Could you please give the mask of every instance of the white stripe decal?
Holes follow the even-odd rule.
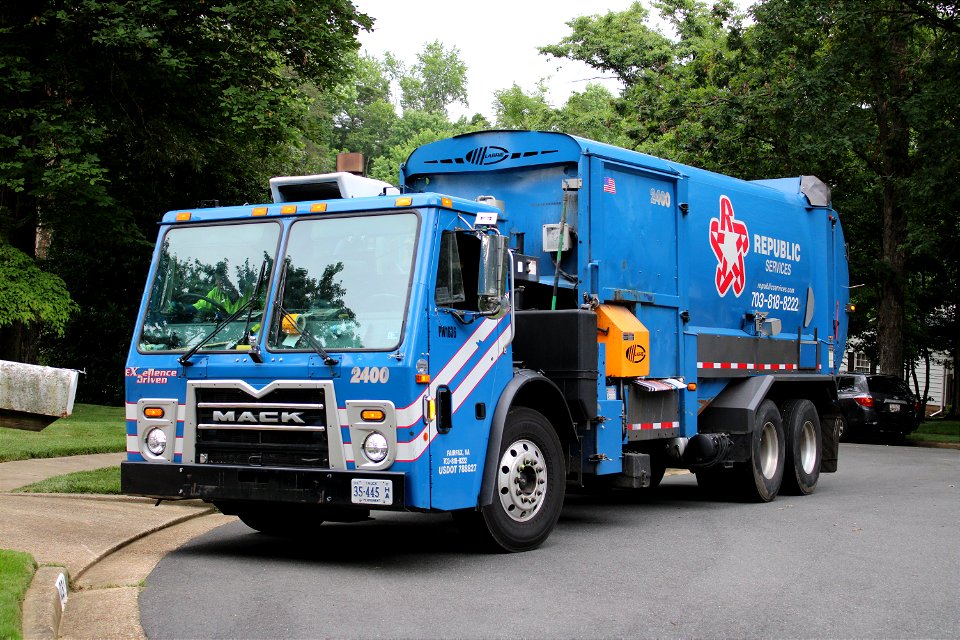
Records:
[[[503,355],[506,343],[503,337],[511,330],[508,326],[501,334],[496,341],[487,351],[457,388],[453,390],[453,411],[455,412],[493,367],[499,358]],[[397,462],[409,462],[418,459],[437,435],[435,421],[422,430],[412,441],[398,443],[398,449]],[[424,434],[429,434],[425,439]]]

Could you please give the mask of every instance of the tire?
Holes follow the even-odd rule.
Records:
[[[753,432],[749,434],[751,455],[749,460],[737,466],[741,497],[752,502],[770,502],[776,498],[782,482],[785,465],[785,442],[784,431],[780,413],[775,404],[769,400],[764,400],[757,410]]]
[[[651,474],[649,486],[646,488],[649,490],[653,490],[658,488],[665,474],[666,468],[666,463],[662,460],[655,457],[651,457]]]
[[[846,420],[844,416],[838,413],[834,420],[834,428],[836,429],[838,442],[845,442],[849,440],[850,436],[849,428]]]
[[[479,512],[454,515],[459,524],[477,527],[476,531],[484,545],[502,551],[515,552],[531,550],[542,544],[551,533],[559,517],[564,499],[566,479],[562,447],[556,432],[543,415],[529,408],[516,407],[507,414],[499,457],[496,461],[496,491],[491,504],[481,507]]]
[[[781,491],[786,494],[799,495],[808,495],[815,490],[819,477],[823,450],[821,426],[816,408],[812,402],[806,399],[785,401],[780,408],[785,438],[785,465]]]

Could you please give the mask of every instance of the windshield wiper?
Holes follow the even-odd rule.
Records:
[[[219,324],[206,336],[178,359],[182,366],[191,366],[190,358],[213,339],[226,326],[237,319],[245,312],[249,310],[245,332],[249,345],[249,336],[247,332],[249,327],[250,319],[259,299],[259,294],[264,278],[266,270],[266,260],[262,266],[251,297],[234,312]],[[258,363],[262,362],[258,347],[254,347],[250,352],[252,360]]]
[[[285,261],[284,266],[276,292],[273,315],[277,325],[274,339],[276,343],[280,343],[280,334],[282,330],[283,319],[289,315],[288,311],[283,307],[282,302],[285,289],[286,280],[288,269]],[[306,339],[307,341],[317,354],[323,358],[325,364],[329,366],[339,364],[338,360],[330,355],[319,343],[308,329],[305,322],[302,327],[296,327],[296,329],[302,337]]]

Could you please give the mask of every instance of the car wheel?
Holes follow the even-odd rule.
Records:
[[[815,406],[810,400],[787,400],[781,407],[781,414],[785,439],[785,465],[782,486],[782,492],[797,495],[807,495],[814,491],[819,478],[822,455],[822,433],[818,414]]]
[[[838,413],[834,420],[834,425],[837,435],[838,441],[845,442],[849,440],[850,435],[847,422],[844,416]]]

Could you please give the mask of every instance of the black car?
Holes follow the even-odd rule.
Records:
[[[841,426],[841,438],[846,439],[853,437],[885,437],[894,441],[902,441],[906,435],[916,430],[922,418],[920,403],[905,382],[894,376],[879,374],[840,374],[837,379],[839,402],[845,423]]]

